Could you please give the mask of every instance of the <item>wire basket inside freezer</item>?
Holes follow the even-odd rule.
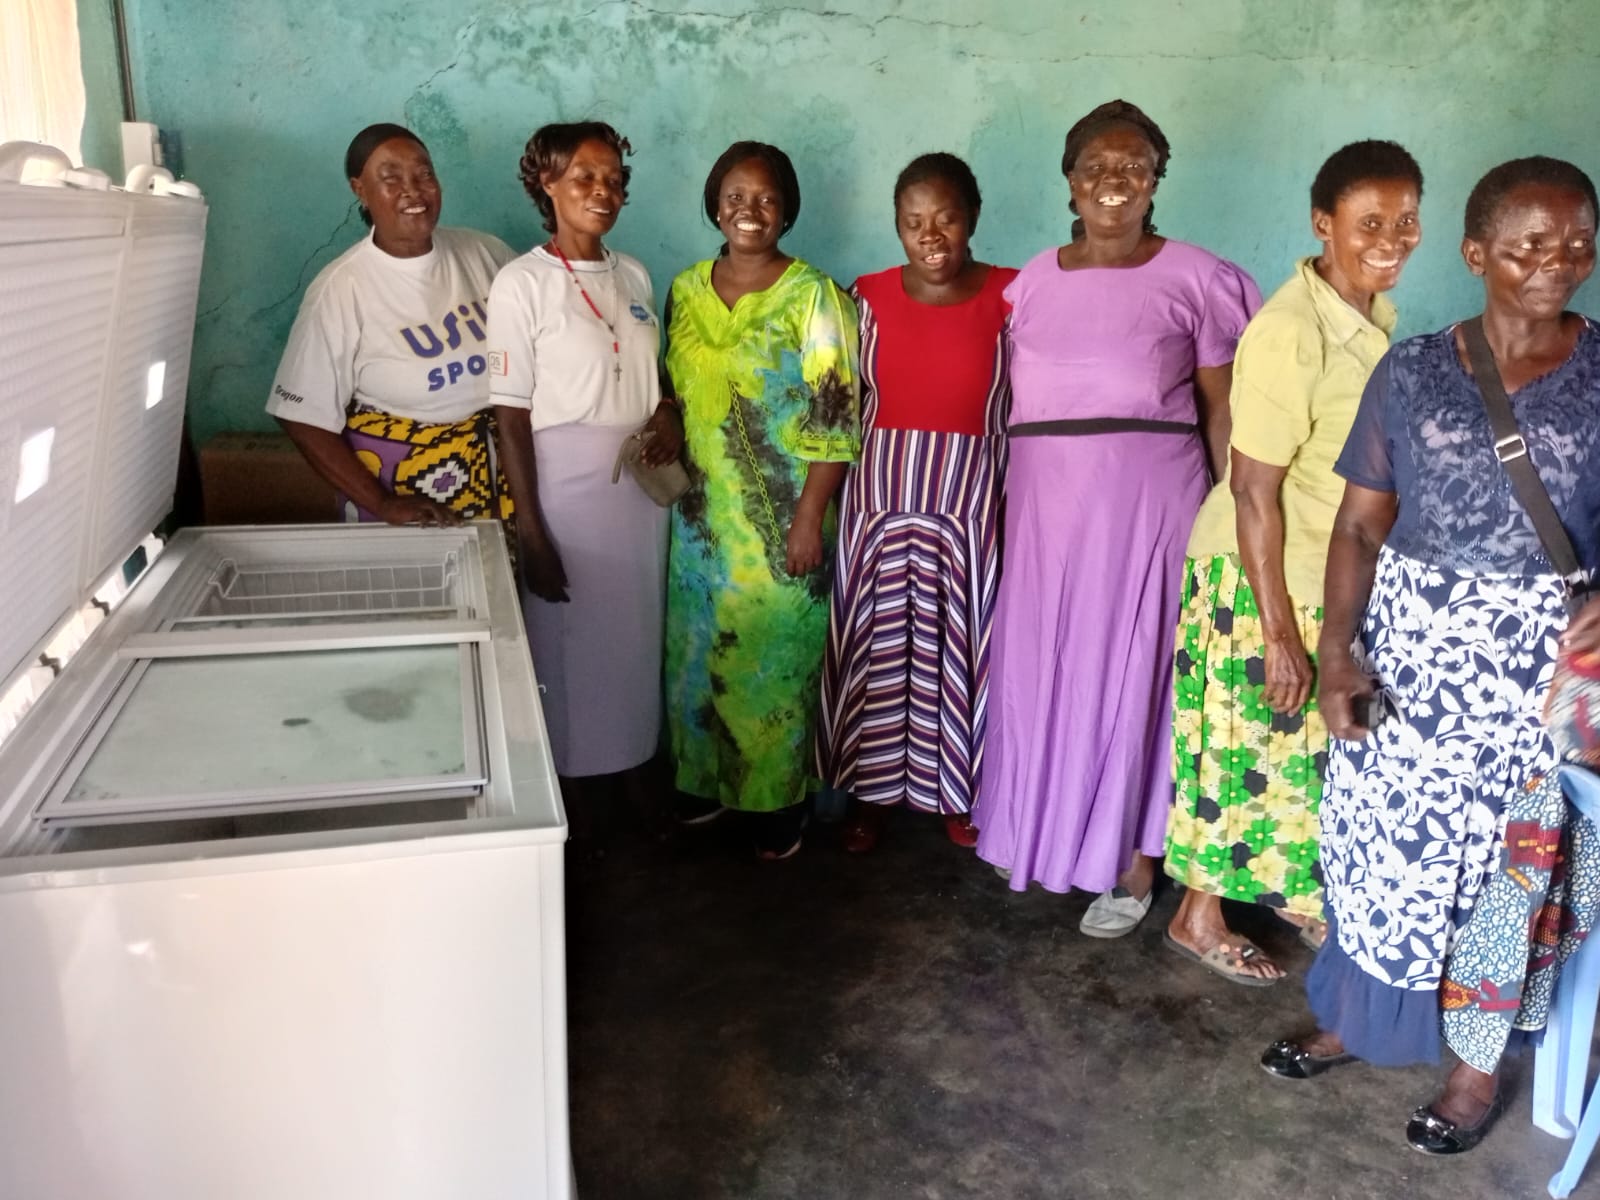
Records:
[[[462,607],[462,572],[458,554],[452,550],[436,562],[418,564],[350,566],[241,565],[231,558],[220,561],[209,580],[193,615],[200,618],[310,614],[315,615],[456,612]]]

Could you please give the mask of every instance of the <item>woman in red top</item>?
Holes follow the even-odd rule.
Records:
[[[1017,272],[974,260],[968,245],[982,206],[979,188],[968,165],[953,155],[937,153],[919,156],[902,171],[895,185],[896,224],[908,263],[860,278],[851,290],[860,313],[863,449],[843,493],[819,738],[819,766],[824,783],[866,802],[846,830],[846,848],[862,852],[876,845],[882,805],[901,803],[944,815],[951,840],[968,847],[976,840],[968,819],[981,769],[989,637],[997,580],[997,531],[1005,453],[1006,383],[1003,332],[1009,309],[1001,293]]]

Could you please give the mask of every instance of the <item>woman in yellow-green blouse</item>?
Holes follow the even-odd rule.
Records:
[[[1223,898],[1265,905],[1302,929],[1301,938],[1315,948],[1324,934],[1317,817],[1329,736],[1314,701],[1312,656],[1322,617],[1323,566],[1344,483],[1331,469],[1348,435],[1366,379],[1387,348],[1397,315],[1383,293],[1394,287],[1420,235],[1421,170],[1406,150],[1391,142],[1363,141],[1341,148],[1322,166],[1311,189],[1312,228],[1323,252],[1302,262],[1244,330],[1234,364],[1230,472],[1202,506],[1187,550],[1185,601],[1177,637],[1174,715],[1176,798],[1168,833],[1166,871],[1188,888],[1165,936],[1170,948],[1232,981],[1251,986],[1272,984],[1284,973],[1258,946],[1227,929],[1220,905]]]

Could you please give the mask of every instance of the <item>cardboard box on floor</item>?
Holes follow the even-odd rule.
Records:
[[[334,492],[313,470],[282,432],[226,432],[212,437],[198,452],[205,523],[210,524],[268,524],[336,521],[338,514]]]

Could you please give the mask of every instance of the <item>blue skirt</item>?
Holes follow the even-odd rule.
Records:
[[[1377,1066],[1438,1063],[1440,1050],[1439,991],[1447,958],[1499,859],[1508,800],[1525,782],[1554,766],[1554,750],[1540,721],[1559,635],[1567,623],[1557,578],[1468,575],[1416,562],[1385,548],[1380,556],[1358,653],[1380,686],[1385,716],[1362,742],[1333,740],[1320,818],[1329,936],[1307,979],[1308,999],[1321,1028],[1339,1034],[1348,1050]]]

